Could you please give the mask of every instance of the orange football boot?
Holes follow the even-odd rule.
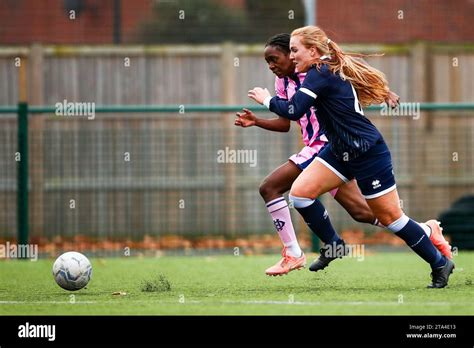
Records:
[[[437,249],[445,256],[450,259],[452,259],[452,256],[451,247],[444,237],[442,233],[443,229],[440,225],[440,222],[436,220],[430,220],[424,223],[429,226],[431,230],[431,232],[430,239]]]
[[[306,257],[304,253],[299,257],[294,257],[287,254],[287,247],[283,247],[282,254],[283,258],[277,263],[273,266],[267,269],[265,273],[270,276],[279,276],[287,274],[291,271],[305,267],[306,263]]]

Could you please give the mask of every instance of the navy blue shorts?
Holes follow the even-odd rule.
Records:
[[[385,142],[381,139],[365,153],[354,159],[348,161],[338,160],[332,152],[330,143],[323,148],[319,153],[316,159],[322,163],[344,181],[347,182],[355,178],[360,189],[363,195],[366,199],[372,199],[383,195],[395,189],[396,185],[395,180],[390,152]]]

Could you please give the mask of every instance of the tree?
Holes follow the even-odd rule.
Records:
[[[174,1],[157,1],[154,5],[152,18],[141,26],[139,37],[139,41],[145,43],[216,43],[225,41],[242,42],[263,42],[276,33],[288,32],[304,24],[304,9],[300,0],[289,0],[285,2],[270,0],[257,1],[247,0],[242,8],[230,7],[224,3],[213,0],[178,0]]]

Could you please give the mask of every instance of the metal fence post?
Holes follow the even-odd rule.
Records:
[[[28,244],[29,228],[28,221],[29,223],[28,214],[28,105],[25,101],[18,104],[18,151],[20,155],[20,161],[18,161],[17,182],[17,220],[18,242],[19,245],[24,245]]]
[[[225,187],[224,196],[225,201],[223,205],[223,222],[226,229],[233,235],[237,232],[237,182],[237,169],[235,164],[224,164]],[[221,72],[221,88],[223,92],[222,98],[225,105],[231,105],[235,104],[236,93],[235,84],[237,74],[236,72],[235,59],[237,55],[235,48],[231,43],[227,42],[222,45],[222,51],[220,64]],[[232,150],[235,150],[236,142],[236,138],[235,127],[232,121],[236,111],[222,114],[222,125],[224,132],[224,148],[228,147]]]

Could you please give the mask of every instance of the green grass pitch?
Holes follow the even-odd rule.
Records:
[[[93,277],[87,288],[74,292],[65,291],[55,284],[51,272],[54,259],[41,259],[36,262],[13,260],[0,261],[0,314],[5,315],[232,315],[396,315],[408,314],[429,315],[474,315],[474,305],[472,300],[474,271],[474,253],[462,251],[455,258],[456,268],[446,289],[425,289],[430,280],[430,268],[412,252],[383,252],[367,255],[362,262],[353,257],[334,261],[324,272],[313,273],[307,270],[295,271],[283,277],[267,277],[263,271],[278,260],[279,255],[245,256],[167,256],[156,258],[123,257],[119,258],[92,258]],[[160,273],[166,281],[157,284],[155,291],[143,291],[144,281],[159,278]],[[114,292],[125,292],[127,295],[113,295]],[[315,255],[307,255],[309,263]]]

